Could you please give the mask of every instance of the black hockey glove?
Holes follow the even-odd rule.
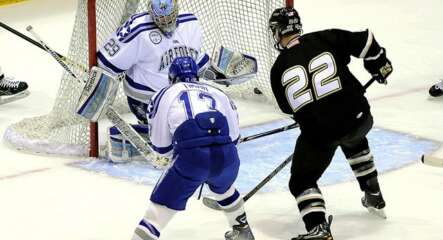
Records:
[[[392,73],[393,69],[390,61],[386,56],[386,50],[383,48],[381,48],[381,53],[378,55],[374,57],[369,57],[365,59],[364,60],[364,66],[367,71],[374,77],[376,81],[383,84],[387,84],[387,77]]]

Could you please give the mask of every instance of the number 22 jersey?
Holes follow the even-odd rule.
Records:
[[[379,54],[381,49],[370,31],[352,32],[336,29],[332,29],[302,35],[299,39],[299,43],[282,51],[276,60],[271,70],[271,85],[273,93],[281,110],[285,113],[293,115],[295,120],[300,124],[302,134],[315,140],[328,142],[337,140],[345,135],[357,125],[364,114],[370,114],[370,107],[364,95],[365,90],[362,85],[351,72],[348,67],[352,56],[360,58],[367,58]]]

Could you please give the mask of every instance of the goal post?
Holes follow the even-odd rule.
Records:
[[[277,53],[274,49],[272,40],[269,35],[267,27],[268,18],[275,8],[293,5],[293,0],[219,0],[215,1],[201,0],[179,0],[180,10],[195,13],[203,29],[203,50],[210,55],[214,45],[219,44],[231,49],[249,54],[257,58],[259,69],[257,77],[243,84],[222,89],[235,98],[253,99],[259,101],[273,103],[273,97],[269,82],[269,72]],[[24,119],[8,127],[4,135],[4,139],[17,148],[32,152],[66,155],[76,155],[98,157],[100,148],[99,129],[100,123],[90,123],[75,114],[75,108],[83,86],[82,81],[76,81],[69,74],[63,73],[55,102],[50,113],[40,116]],[[147,10],[148,0],[78,0],[77,10],[67,58],[82,65],[91,67],[97,64],[96,52],[98,47],[132,14]],[[128,112],[126,98],[121,88],[113,107],[120,113]],[[72,66],[74,73],[82,79],[87,79],[88,75]]]

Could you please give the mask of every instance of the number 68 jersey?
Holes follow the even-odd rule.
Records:
[[[299,123],[302,133],[318,141],[332,141],[337,140],[345,135],[358,124],[361,117],[365,114],[370,114],[370,107],[364,95],[365,91],[361,84],[348,68],[352,56],[360,58],[367,58],[375,56],[382,50],[369,30],[358,32],[352,32],[336,29],[331,29],[302,35],[299,39],[299,43],[282,51],[276,60],[271,70],[271,86],[280,109],[285,113],[293,115],[295,120]]]
[[[148,115],[150,127],[150,139],[155,151],[162,155],[170,156],[173,149],[173,136],[178,127],[188,119],[193,119],[197,114],[210,111],[218,111],[226,118],[229,129],[229,138],[235,143],[239,137],[239,122],[237,110],[235,105],[225,93],[214,87],[201,83],[180,82],[172,85],[161,90],[152,97],[148,110]]]

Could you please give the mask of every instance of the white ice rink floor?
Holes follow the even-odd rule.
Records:
[[[152,186],[142,185],[73,167],[68,164],[81,159],[27,154],[16,151],[2,142],[0,146],[0,240],[35,240],[116,240],[129,239],[135,226],[143,215]],[[302,18],[303,25],[306,32],[335,27],[356,30],[371,28],[376,38],[386,49],[395,69],[387,86],[374,84],[368,91],[376,127],[406,134],[422,139],[432,140],[441,146],[443,139],[443,99],[430,99],[427,94],[428,88],[443,77],[442,21],[443,0],[422,1],[412,0],[399,1],[389,0],[336,0],[332,1],[296,0],[295,4]],[[360,200],[361,194],[355,181],[321,187],[326,200],[328,213],[334,215],[332,229],[335,239],[443,240],[443,169],[421,165],[416,158],[416,163],[380,175],[380,182],[387,204],[388,220],[381,220],[371,216],[361,207]],[[52,107],[62,70],[51,57],[35,47],[0,28],[0,63],[5,73],[29,83],[31,95],[23,100],[0,106],[0,132],[4,132],[7,126],[23,118],[47,113]],[[32,0],[27,2],[0,8],[0,20],[24,32],[27,25],[31,25],[55,49],[62,53],[67,52],[75,12],[76,0]],[[287,239],[305,231],[295,201],[288,191],[260,192],[246,203],[247,214],[257,239]],[[194,198],[189,201],[187,211],[177,215],[162,233],[162,239],[223,239],[223,234],[228,228],[223,215],[206,208]],[[350,67],[362,81],[369,78],[360,61],[355,59]],[[246,114],[241,110],[242,125],[251,124],[251,113]],[[443,157],[442,149],[430,153],[438,157]],[[276,114],[271,114],[262,118],[273,118]],[[376,157],[376,161],[390,161]]]

